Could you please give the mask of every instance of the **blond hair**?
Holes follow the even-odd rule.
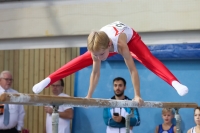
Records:
[[[162,110],[162,114],[164,114],[168,112],[171,112],[169,113],[174,114],[174,110],[171,108],[163,108]]]
[[[88,37],[87,43],[87,47],[89,51],[94,51],[94,52],[98,51],[102,49],[104,50],[108,48],[108,43],[109,45],[110,40],[106,33],[102,31],[97,31],[99,32],[91,32],[89,36]]]

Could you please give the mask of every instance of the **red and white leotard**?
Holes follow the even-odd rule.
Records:
[[[118,38],[120,34],[122,32],[126,34],[127,38],[127,44],[129,48],[130,52],[131,55],[150,70],[165,81],[170,85],[174,87],[180,95],[185,95],[188,91],[187,87],[179,83],[176,77],[165,67],[163,63],[153,56],[146,45],[145,45],[141,39],[141,38],[137,32],[136,32],[130,27],[125,24],[121,23],[123,22],[116,21],[101,28],[100,31],[104,31],[112,41],[114,48],[114,52],[110,53],[109,52],[109,57],[118,53],[118,47],[117,49],[118,43]],[[34,86],[33,89],[34,92],[37,93],[41,92],[44,88],[50,85],[56,81],[69,75],[74,73],[75,72],[88,66],[92,65],[93,61],[92,60],[91,54],[88,50],[87,52],[83,54],[72,60],[51,74],[45,79],[39,83]]]
[[[122,32],[126,34],[127,38],[127,44],[130,41],[133,36],[133,29],[130,27],[118,21],[117,21],[113,23],[112,23],[101,28],[100,31],[104,31],[112,41],[114,48],[114,52],[118,52],[117,46],[118,44],[118,39],[121,32],[122,34]]]

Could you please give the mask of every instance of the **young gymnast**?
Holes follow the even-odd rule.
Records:
[[[139,34],[130,27],[123,23],[118,21],[116,21],[101,28],[100,31],[91,32],[88,37],[88,43],[87,45],[88,51],[85,53],[72,60],[51,74],[46,78],[32,87],[34,93],[40,93],[42,90],[56,81],[69,75],[81,69],[93,64],[93,69],[90,78],[89,90],[86,97],[91,98],[100,76],[101,61],[105,60],[109,57],[118,53],[122,55],[127,66],[129,70],[131,78],[134,88],[134,96],[135,94],[134,100],[138,101],[140,105],[144,102],[143,101],[140,96],[140,86],[138,73],[134,63],[133,58],[137,59],[141,63],[145,66],[150,70],[161,78],[174,88],[181,97],[187,93],[188,93],[188,88],[184,85],[182,85],[174,75],[156,58],[152,55],[148,48],[143,42]]]
[[[193,127],[186,132],[189,133],[200,133],[200,107],[196,107],[198,108],[195,108],[194,113],[194,119],[196,126]]]
[[[163,108],[162,113],[162,115],[163,123],[156,127],[155,132],[156,133],[176,133],[176,126],[172,124],[172,119],[174,118],[174,114],[172,109],[170,108]]]

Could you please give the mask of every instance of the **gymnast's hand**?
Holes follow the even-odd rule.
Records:
[[[136,97],[132,100],[138,102],[138,106],[141,107],[144,103],[144,102],[141,97],[137,96],[134,96]]]
[[[88,98],[88,99],[92,97],[88,95],[84,98]]]

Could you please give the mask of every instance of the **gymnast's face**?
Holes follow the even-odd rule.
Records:
[[[196,109],[194,113],[194,119],[196,124],[199,125],[200,125],[200,110],[198,109]]]
[[[171,121],[173,118],[173,114],[169,111],[168,111],[164,113],[163,112],[162,116],[164,123],[167,123],[165,124],[170,123],[171,123]]]
[[[124,91],[126,87],[125,88],[124,84],[122,80],[116,80],[116,82],[115,80],[113,84],[114,88],[114,91],[115,95],[119,97],[123,95],[124,93]]]
[[[98,59],[102,61],[105,61],[107,58],[109,54],[109,48],[105,49],[102,49],[98,51],[93,52],[95,51],[91,51],[92,55]]]

